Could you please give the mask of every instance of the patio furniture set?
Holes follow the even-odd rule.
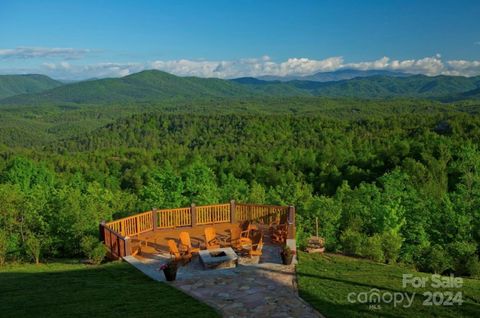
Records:
[[[204,230],[204,241],[201,249],[201,241],[195,247],[192,243],[189,232],[185,231],[179,233],[179,244],[172,239],[167,240],[172,262],[181,264],[185,264],[191,261],[194,255],[198,255],[201,263],[205,269],[212,269],[231,268],[237,265],[239,256],[252,258],[253,257],[261,257],[264,244],[264,236],[265,224],[257,224],[247,223],[243,228],[233,225],[228,231],[230,235],[218,235],[214,227],[206,227]],[[268,225],[268,230],[272,243],[281,244],[285,243],[287,236],[287,225],[281,224],[277,220]]]

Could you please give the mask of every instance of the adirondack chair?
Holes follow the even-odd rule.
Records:
[[[286,242],[287,236],[287,228],[288,228],[286,224],[280,224],[274,229],[271,235],[271,239],[273,243],[277,243],[282,244]]]
[[[199,253],[200,249],[199,247],[192,247],[191,240],[190,236],[188,232],[180,232],[179,237],[180,237],[181,247],[185,250],[189,251],[191,253]]]
[[[190,252],[188,251],[182,252],[178,249],[177,245],[174,240],[168,240],[167,242],[169,247],[170,253],[170,254],[174,260],[175,261],[188,262],[191,260],[192,256]]]
[[[259,235],[259,239],[257,242],[257,243],[252,244],[251,248],[249,251],[249,256],[251,257],[256,256],[260,256],[262,255],[263,241],[263,235],[261,232]]]
[[[280,223],[280,219],[277,215],[269,224],[268,230],[269,228],[270,235],[273,235],[273,233],[277,227],[277,225],[278,227]]]
[[[239,250],[243,248],[242,247],[247,245],[247,246],[252,244],[252,242],[250,238],[249,237],[249,232],[247,231],[241,231],[240,227],[234,226],[230,229],[231,236],[230,241],[232,248]]]
[[[207,249],[213,249],[220,248],[220,242],[218,238],[217,237],[215,229],[212,227],[208,227],[204,229],[205,239],[205,245]]]

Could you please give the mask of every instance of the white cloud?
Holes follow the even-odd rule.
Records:
[[[341,57],[334,57],[323,60],[313,60],[305,58],[291,58],[284,62],[280,63],[273,62],[268,56],[264,56],[258,59],[254,58],[229,61],[182,60],[156,61],[152,62],[149,66],[153,69],[161,70],[183,76],[193,76],[210,77],[229,78],[247,76],[276,75],[280,76],[293,75],[309,75],[317,72],[332,71],[341,67],[343,60]]]
[[[475,76],[480,74],[480,61],[455,60],[452,60],[447,62],[447,63],[449,67],[448,71],[444,72],[444,74],[449,75]]]
[[[263,56],[259,58],[249,58],[234,60],[191,60],[187,59],[171,60],[156,60],[147,62],[111,63],[82,64],[78,61],[44,62],[39,68],[27,70],[0,69],[0,73],[44,73],[54,78],[65,79],[78,79],[112,77],[121,77],[144,70],[151,69],[161,70],[180,76],[188,76],[230,78],[249,76],[255,77],[264,75],[283,76],[303,76],[321,72],[333,71],[341,69],[374,70],[387,70],[434,76],[443,74],[448,75],[454,75],[471,76],[480,75],[480,61],[454,60],[443,61],[441,55],[437,54],[435,56],[416,59],[397,60],[386,57],[371,61],[364,61],[352,63],[345,63],[343,58],[338,56],[319,60],[304,58],[290,58],[284,61],[276,62],[268,56]]]
[[[417,74],[423,74],[432,76],[441,74],[444,69],[444,65],[438,53],[435,57],[426,57],[421,59],[415,60],[391,60],[387,56],[375,61],[345,64],[344,67],[349,68],[363,70],[383,70],[398,71]]]
[[[57,58],[68,59],[76,59],[84,57],[84,56],[92,51],[88,49],[62,48],[53,48],[31,47],[20,47],[12,49],[0,49],[0,59],[21,59],[44,58],[53,57]]]

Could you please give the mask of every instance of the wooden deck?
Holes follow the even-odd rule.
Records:
[[[288,239],[295,239],[295,208],[291,206],[281,206],[237,203],[233,200],[229,203],[200,206],[191,205],[190,207],[147,211],[107,223],[102,221],[99,227],[100,240],[107,246],[109,258],[117,259],[130,255],[135,255],[141,249],[142,253],[168,251],[167,240],[172,239],[178,242],[180,232],[187,231],[190,235],[193,247],[205,248],[204,243],[204,231],[206,227],[215,227],[219,240],[224,242],[225,247],[230,237],[230,229],[235,226],[240,226],[241,223],[250,222],[258,224],[270,224],[273,220],[288,225]]]

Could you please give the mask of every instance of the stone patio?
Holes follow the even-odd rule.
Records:
[[[280,253],[280,247],[275,245],[265,245],[263,249],[263,256],[254,258],[240,257],[237,268],[227,269],[204,270],[199,260],[198,256],[193,258],[191,262],[177,271],[177,281],[169,283],[173,286],[208,304],[219,311],[225,317],[323,317],[299,297],[296,288],[295,265],[286,266],[281,264]],[[169,255],[160,254],[146,258],[129,256],[124,259],[152,278],[158,281],[165,281],[164,274],[157,269],[169,259]]]

